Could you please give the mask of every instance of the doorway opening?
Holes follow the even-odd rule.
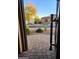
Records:
[[[24,57],[24,58],[26,57],[30,59],[39,59],[37,58],[43,59],[41,58],[46,59],[46,58],[49,59],[56,59],[56,51],[55,44],[57,41],[56,39],[58,38],[55,38],[57,30],[56,26],[56,22],[51,21],[54,20],[58,19],[57,18],[56,15],[57,17],[56,12],[56,2],[58,1],[54,0],[49,0],[51,1],[46,0],[42,1],[44,0],[38,0],[40,1],[34,0],[22,0],[23,2],[24,19],[23,19],[25,23],[25,30],[27,39],[28,49],[28,50],[23,52],[23,54],[19,56],[19,58]]]

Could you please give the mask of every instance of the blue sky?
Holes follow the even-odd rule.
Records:
[[[22,0],[24,1],[24,5],[26,5],[31,1],[35,6],[37,10],[37,15],[41,17],[45,16],[49,16],[51,14],[55,14],[56,12],[56,0]]]

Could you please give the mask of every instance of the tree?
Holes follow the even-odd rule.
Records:
[[[33,19],[34,16],[36,16],[36,10],[35,6],[31,3],[29,3],[29,4],[25,6],[25,17],[28,22],[28,24],[30,20]]]
[[[35,19],[35,24],[38,24],[39,23],[41,18],[39,16],[35,16],[34,21]]]

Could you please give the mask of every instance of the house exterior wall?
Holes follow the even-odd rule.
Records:
[[[42,23],[46,23],[50,22],[51,17],[49,16],[45,17],[42,17],[41,20]],[[57,18],[56,17],[56,15],[54,13],[53,19]]]

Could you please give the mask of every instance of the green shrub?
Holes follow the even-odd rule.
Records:
[[[37,33],[42,33],[43,31],[43,30],[39,28],[39,29],[36,30]]]
[[[35,24],[39,24],[40,21],[39,20],[35,20],[34,23]]]
[[[30,31],[29,28],[26,28],[26,34],[29,35],[30,35]]]
[[[29,35],[30,35],[30,32],[29,25],[26,25],[26,34]]]

